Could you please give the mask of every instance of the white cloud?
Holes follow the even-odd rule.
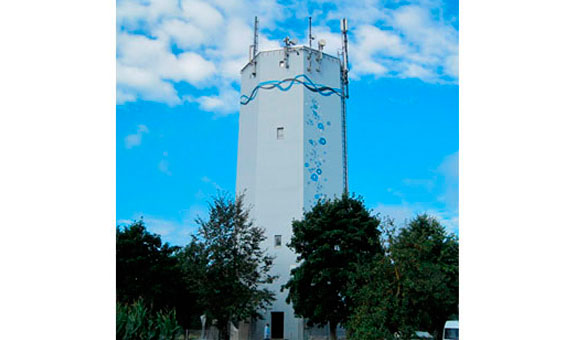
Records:
[[[181,48],[186,49],[191,49],[202,44],[206,43],[208,36],[201,28],[194,24],[180,19],[169,19],[159,25],[154,32],[154,35],[163,40],[168,40],[172,41]]]
[[[350,54],[352,58],[352,76],[356,79],[362,75],[395,76],[402,78],[417,78],[427,82],[448,82],[457,81],[458,73],[458,33],[451,25],[432,19],[430,9],[417,6],[404,6],[390,12],[385,22],[393,28],[383,29],[371,24],[359,26],[354,32]]]
[[[117,3],[116,15],[117,25],[131,30],[142,29],[149,29],[157,24],[157,22],[164,18],[175,17],[181,11],[177,0],[148,0],[144,1],[132,0],[119,0]]]
[[[431,170],[429,178],[410,179],[408,178],[402,181],[404,185],[410,188],[410,190],[399,191],[388,187],[387,191],[393,196],[400,199],[401,204],[388,204],[380,203],[375,206],[374,211],[384,216],[389,216],[395,219],[399,224],[403,224],[406,219],[410,220],[418,214],[427,214],[436,217],[441,224],[446,227],[447,231],[458,233],[459,227],[459,169],[458,165],[459,153],[455,152],[444,157],[438,166]],[[428,201],[414,201],[413,197],[420,199],[423,197],[428,197]],[[417,190],[417,188],[421,188],[424,194]]]
[[[380,215],[380,217],[390,217],[395,220],[396,224],[402,225],[406,223],[410,220],[414,218],[416,214],[415,210],[410,206],[406,204],[404,205],[398,205],[378,204],[373,210],[375,213]]]
[[[146,100],[161,102],[171,105],[181,104],[181,100],[178,96],[177,92],[171,83],[163,81],[159,76],[145,69],[131,66],[127,66],[117,63],[116,71],[117,73],[117,84],[118,88],[123,94],[123,98],[140,98]]]
[[[167,242],[173,245],[185,246],[190,240],[190,236],[197,228],[194,224],[156,217],[144,214],[135,214],[135,219],[133,220],[121,219],[116,222],[120,225],[130,225],[134,220],[138,220],[142,216],[146,227],[149,232],[160,235],[162,242]]]
[[[351,76],[354,80],[366,75],[406,78],[417,78],[427,82],[436,83],[448,83],[457,82],[458,76],[458,32],[454,26],[442,17],[441,3],[433,1],[423,1],[418,4],[406,5],[393,9],[381,7],[376,0],[359,3],[345,1],[328,17],[335,19],[345,16],[350,17],[350,61],[352,65]]]
[[[178,1],[153,1],[149,2],[128,0],[118,2],[117,77],[118,90],[117,103],[119,104],[140,99],[162,102],[171,105],[177,105],[187,101],[197,102],[203,110],[215,112],[219,114],[229,114],[238,110],[239,92],[233,88],[232,83],[238,84],[240,68],[247,62],[248,47],[251,41],[252,30],[251,26],[252,10],[256,4],[263,17],[272,17],[279,12],[281,6],[263,1],[256,1],[251,5],[230,1],[208,3],[204,1],[184,0],[178,5]],[[217,94],[199,96],[194,100],[190,94],[179,94],[174,87],[175,82],[186,82],[197,88],[214,87],[218,89]],[[262,35],[260,41],[262,48],[277,47],[280,43],[271,41]],[[172,44],[182,51],[173,52]],[[138,30],[138,34],[128,32]]]
[[[238,111],[239,70],[247,61],[248,49],[252,39],[253,16],[258,15],[260,22],[260,50],[280,47],[281,30],[287,35],[298,37],[302,43],[307,42],[305,23],[296,33],[286,21],[293,15],[304,23],[308,15],[314,15],[314,35],[319,39],[327,40],[326,52],[336,55],[341,48],[340,31],[333,26],[333,21],[342,17],[350,18],[350,46],[351,78],[358,79],[363,76],[415,78],[434,83],[452,83],[458,80],[458,30],[442,17],[441,3],[437,1],[422,1],[394,8],[385,8],[379,1],[369,0],[360,2],[348,0],[337,2],[336,7],[327,13],[316,10],[311,13],[305,9],[312,3],[324,3],[325,1],[295,1],[289,4],[280,4],[276,1],[260,0],[214,0],[210,1],[192,0],[119,0],[117,6],[118,39],[117,74],[117,103],[122,104],[140,99],[161,102],[171,105],[179,105],[186,101],[196,102],[202,110],[224,115]],[[210,88],[216,92],[210,95],[200,94],[179,93],[173,85],[183,81],[198,89]]]
[[[158,164],[158,168],[160,172],[164,173],[165,175],[170,176],[172,175],[172,173],[169,168],[168,153],[169,152],[165,151],[162,154],[162,158]]]
[[[405,64],[403,69],[402,76],[402,77],[411,78],[418,78],[424,80],[432,80],[434,76],[434,75],[433,71],[421,65],[417,64],[409,63],[410,64]]]
[[[220,95],[208,96],[203,96],[198,98],[197,101],[200,105],[201,109],[208,112],[215,112],[221,114],[229,114],[237,111],[238,101],[240,96],[239,92],[233,89],[227,89],[220,92]]]
[[[178,55],[176,62],[165,65],[167,67],[164,71],[164,76],[175,81],[185,81],[193,85],[198,85],[203,81],[215,73],[216,69],[214,64],[206,60],[201,56],[193,52],[186,52]]]
[[[454,78],[458,78],[459,76],[459,59],[458,55],[451,55],[446,58],[444,68],[445,66],[445,73],[450,76]]]
[[[424,54],[431,56],[443,56],[457,53],[458,49],[458,36],[457,32],[451,25],[432,18],[432,13],[430,8],[426,8],[419,6],[411,5],[401,7],[392,14],[392,23],[394,27],[400,30],[408,41],[417,45],[419,49]]]
[[[312,34],[315,38],[312,43],[313,48],[317,48],[318,41],[322,39],[327,42],[323,51],[334,56],[338,56],[338,53],[340,53],[342,48],[342,38],[340,32],[332,32],[329,27],[323,25],[311,27],[313,28]],[[309,40],[307,36],[302,37],[301,43],[307,45]]]
[[[379,0],[365,0],[361,1],[353,0],[339,0],[337,10],[327,13],[327,20],[339,20],[344,17],[345,17],[354,22],[349,22],[355,25],[356,21],[361,23],[374,24],[375,22],[385,20],[388,15],[388,9],[384,8]],[[320,13],[315,13],[314,17],[317,17]],[[325,2],[331,3],[331,1],[322,1]]]
[[[427,208],[419,204],[411,204],[406,203],[402,204],[395,204],[391,205],[385,204],[379,204],[372,210],[376,213],[380,215],[380,217],[389,217],[393,219],[399,227],[403,227],[419,214],[426,214],[436,218],[441,225],[445,227],[448,232],[453,233],[459,233],[459,226],[458,215],[449,212],[445,210],[438,210],[430,208]]]
[[[140,35],[120,33],[117,39],[117,86],[123,95],[122,99],[126,97],[131,98],[138,97],[142,99],[162,102],[172,105],[183,103],[173,85],[174,82],[185,81],[196,86],[201,86],[216,70],[214,65],[195,52],[186,52],[175,55],[170,51],[169,46],[166,42],[158,39],[153,39]]]
[[[118,103],[119,104],[123,104],[128,102],[132,102],[136,101],[136,95],[132,93],[127,93],[124,91],[120,89],[117,89],[116,94],[116,99]]]
[[[219,185],[214,181],[208,177],[207,176],[203,176],[201,179],[202,182],[210,184],[217,190],[219,191],[223,190],[221,186]]]
[[[172,245],[185,246],[190,240],[190,235],[196,231],[198,227],[196,220],[199,217],[204,218],[208,217],[208,212],[205,206],[194,206],[177,212],[180,217],[169,219],[140,212],[133,214],[132,219],[118,219],[117,222],[118,225],[126,226],[141,218],[143,218],[147,230],[160,235],[163,242],[168,242]]]
[[[446,156],[438,167],[437,169],[441,174],[447,178],[452,179],[457,179],[459,175],[459,155],[458,151]]]
[[[441,164],[437,168],[438,173],[441,175],[444,182],[444,190],[439,199],[441,201],[445,203],[448,208],[453,210],[458,211],[459,203],[459,153],[456,152],[445,157]]]
[[[427,191],[431,191],[435,185],[435,182],[431,179],[413,179],[407,178],[402,181],[402,183],[408,186],[413,187],[422,187],[426,189]]]
[[[387,30],[383,30],[371,25],[358,26],[355,36],[358,42],[357,49],[366,55],[371,55],[377,52],[381,52],[388,56],[397,57],[405,56],[409,52],[409,48],[398,34]]]
[[[138,125],[137,128],[137,132],[134,134],[127,135],[124,140],[125,146],[128,149],[141,145],[142,141],[143,134],[148,133],[149,133],[149,131],[146,125]]]
[[[162,159],[159,163],[158,165],[158,169],[163,173],[169,176],[173,175],[169,169],[169,163],[166,159]]]
[[[415,62],[419,67],[429,71],[425,73],[418,72],[418,78],[420,73],[423,80],[431,81],[435,78],[447,76],[452,77],[458,73],[453,71],[453,59],[458,56],[458,31],[449,23],[444,22],[442,18],[435,18],[432,16],[433,8],[427,8],[420,6],[411,5],[398,8],[392,15],[391,24],[401,33],[405,40],[414,50],[406,58],[411,62]],[[444,72],[446,68],[449,68],[449,73]]]
[[[207,3],[202,1],[190,0],[182,0],[181,5],[183,11],[182,16],[188,20],[193,22],[197,24],[200,28],[207,30],[218,28],[224,24],[224,19],[222,15],[218,10]]]

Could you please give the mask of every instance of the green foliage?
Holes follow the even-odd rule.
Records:
[[[387,222],[385,230],[386,236],[384,254],[373,261],[358,267],[358,273],[355,277],[355,289],[352,295],[356,305],[347,327],[350,339],[388,339],[393,334],[412,334],[416,330],[426,330],[439,335],[445,321],[458,312],[458,240],[456,236],[447,234],[444,228],[433,218],[426,215],[419,215],[412,220],[407,227],[398,232],[391,221]]]
[[[229,333],[228,325],[230,321],[236,322],[262,316],[258,313],[273,301],[274,293],[260,285],[272,283],[275,278],[269,274],[273,259],[260,248],[261,242],[265,240],[264,230],[254,225],[250,219],[248,212],[243,206],[243,196],[241,195],[234,200],[224,196],[216,197],[210,205],[210,215],[207,221],[199,219],[200,228],[198,234],[192,236],[192,240],[180,256],[183,270],[188,288],[198,292],[199,300],[209,320],[216,320],[222,339],[227,338]]]
[[[126,330],[128,322],[128,308],[125,304],[116,303],[116,338],[119,339],[123,339],[125,338]]]
[[[148,309],[142,299],[139,299],[131,304],[126,304],[116,303],[116,338],[123,340],[173,340],[181,333],[181,329],[177,322],[175,309],[168,312],[160,311],[153,313]]]
[[[402,296],[406,299],[406,318],[413,321],[413,325],[421,329],[434,331],[438,334],[450,314],[458,312],[458,266],[459,246],[457,237],[453,234],[449,235],[436,219],[425,215],[420,215],[410,222],[407,228],[401,230],[397,236],[393,238],[390,247],[390,253],[399,273],[399,283]]]
[[[147,304],[162,306],[170,304],[177,289],[176,284],[172,279],[177,276],[177,261],[174,255],[178,248],[163,244],[159,235],[149,233],[146,229],[144,223],[141,219],[124,228],[117,227],[116,234],[116,289],[118,301],[128,303],[143,298]]]
[[[393,265],[388,256],[382,255],[378,255],[374,260],[358,266],[358,270],[353,279],[353,285],[354,289],[352,295],[355,303],[355,307],[347,324],[346,324],[349,340],[393,339],[393,334],[404,328],[403,321],[403,308],[401,301],[398,297],[397,285],[394,279],[395,274]]]
[[[291,271],[291,278],[284,287],[290,290],[286,301],[292,304],[297,315],[306,318],[309,324],[330,325],[330,332],[334,337],[336,325],[347,322],[352,302],[349,296],[351,280],[356,271],[356,265],[368,261],[381,252],[380,235],[378,228],[380,221],[369,212],[360,198],[344,196],[331,200],[320,201],[309,211],[305,213],[303,219],[293,222],[293,235],[289,247],[296,252],[299,266]]]
[[[192,320],[199,319],[199,309],[196,302],[198,298],[185,286],[181,266],[178,260],[180,251],[179,247],[173,247],[168,244],[163,244],[159,235],[153,234],[147,231],[144,222],[140,220],[133,223],[127,227],[117,227],[116,234],[116,289],[117,301],[121,303],[131,303],[141,298],[154,312],[164,309],[177,309],[180,324],[185,327],[189,327]]]
[[[181,332],[181,328],[178,324],[175,310],[165,312],[161,311],[156,314],[156,318],[155,322],[158,333],[160,339],[173,339]]]

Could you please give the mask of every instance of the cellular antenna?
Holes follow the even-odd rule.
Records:
[[[310,50],[312,47],[312,40],[314,39],[312,35],[312,18],[310,15],[309,20],[309,31],[308,29],[309,35],[308,33],[309,40],[309,44]]]
[[[254,23],[254,28],[253,47],[253,51],[252,60],[257,55],[258,47],[258,20],[257,16],[255,16]]]
[[[311,72],[312,68],[312,42],[315,38],[312,34],[312,17],[310,16],[308,17],[309,21],[308,32],[309,46],[310,50],[307,57],[309,63],[308,64],[308,69],[307,67],[308,72]]]
[[[342,55],[343,57],[341,73],[342,93],[342,137],[343,165],[344,187],[344,193],[348,194],[349,190],[348,185],[347,146],[346,107],[346,100],[349,96],[348,84],[349,84],[348,74],[349,70],[348,49],[348,41],[347,34],[348,28],[347,19],[344,17],[341,21],[342,45]]]
[[[343,67],[342,75],[343,77],[343,82],[345,90],[345,98],[349,98],[348,84],[349,84],[348,74],[349,70],[348,49],[348,39],[347,35],[348,29],[347,19],[343,18],[341,22],[342,41]]]

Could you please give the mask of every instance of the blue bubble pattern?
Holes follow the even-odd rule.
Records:
[[[316,98],[312,98],[309,108],[306,112],[305,124],[312,128],[310,131],[316,137],[308,139],[309,146],[306,150],[304,166],[307,170],[307,184],[311,186],[315,190],[313,197],[316,200],[326,197],[323,192],[324,186],[328,181],[322,168],[322,165],[325,164],[325,158],[327,154],[325,147],[327,143],[326,133],[331,125],[331,121],[325,121],[322,116],[319,104]],[[312,204],[315,202],[311,201],[308,203]]]

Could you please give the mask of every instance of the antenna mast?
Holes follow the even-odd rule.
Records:
[[[312,42],[313,38],[312,33],[312,18],[310,15],[309,20],[309,32],[308,36],[309,40],[309,44],[310,50],[312,47]]]
[[[342,91],[342,139],[343,157],[344,193],[348,194],[349,190],[348,183],[347,150],[346,115],[346,99],[349,98],[349,91],[348,86],[349,82],[348,75],[349,70],[348,49],[348,40],[347,35],[348,27],[346,18],[342,18],[341,22],[342,44],[342,54],[343,58],[341,75]]]
[[[254,29],[253,46],[253,51],[252,60],[257,55],[258,47],[258,20],[257,16],[255,16],[254,23]]]
[[[348,49],[348,39],[347,35],[348,29],[347,19],[345,17],[341,22],[341,26],[343,46],[343,82],[345,90],[345,97],[349,99],[349,93],[348,86],[349,82],[348,75],[349,70]]]

